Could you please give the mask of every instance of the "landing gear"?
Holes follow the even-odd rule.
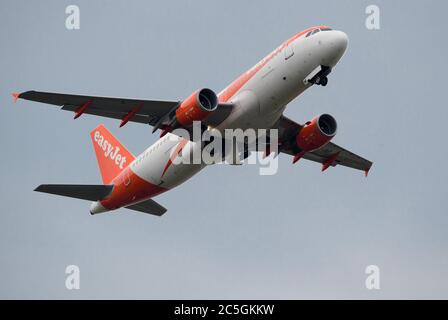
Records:
[[[331,67],[324,66],[320,66],[320,70],[318,69],[310,74],[311,78],[304,80],[308,83],[324,86],[326,86],[328,82],[328,78],[326,77],[330,74],[331,70]],[[319,70],[318,72],[316,71]]]
[[[324,86],[326,86],[328,82],[328,78],[325,76],[320,77],[318,76],[315,80],[314,84]]]

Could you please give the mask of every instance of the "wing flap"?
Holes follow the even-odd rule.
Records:
[[[302,157],[305,159],[321,163],[324,163],[335,154],[338,154],[331,166],[341,165],[355,169],[366,171],[369,170],[373,163],[333,143],[329,142],[329,143],[319,149],[312,152],[307,153]]]
[[[98,109],[89,108],[83,113],[88,114],[121,120],[126,116],[127,112],[117,111],[110,111]],[[130,121],[138,123],[148,124],[153,125],[157,117],[153,116],[146,115],[140,114],[135,114]],[[79,107],[71,105],[63,105],[62,110],[75,112]]]

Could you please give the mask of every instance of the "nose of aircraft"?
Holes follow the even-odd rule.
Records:
[[[348,44],[348,38],[347,34],[342,31],[339,31],[335,30],[334,33],[333,37],[334,37],[335,48],[336,48],[344,53],[346,49]]]
[[[336,65],[336,64],[340,59],[343,55],[347,47],[348,43],[348,38],[347,34],[341,31],[333,30],[329,38],[329,64],[332,66]]]

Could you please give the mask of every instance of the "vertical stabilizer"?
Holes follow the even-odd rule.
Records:
[[[99,167],[104,185],[108,184],[125,168],[136,158],[102,125],[100,125],[91,132],[91,136]]]

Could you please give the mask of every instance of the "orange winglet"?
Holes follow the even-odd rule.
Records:
[[[322,172],[328,169],[333,163],[337,158],[339,154],[339,151],[328,158],[322,165]]]
[[[85,103],[77,110],[75,115],[74,118],[75,119],[79,118],[91,104],[92,102],[92,100],[89,100]]]
[[[16,103],[20,96],[20,93],[15,92],[13,93],[12,94],[13,98],[13,102]]]
[[[139,105],[135,107],[124,116],[119,126],[120,127],[124,126],[137,112],[141,109],[141,105]]]

